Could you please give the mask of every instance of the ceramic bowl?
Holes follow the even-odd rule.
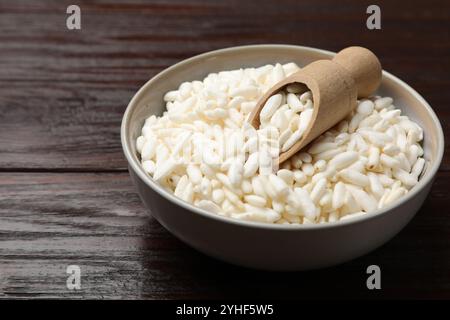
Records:
[[[240,221],[216,215],[198,208],[177,198],[162,188],[149,177],[141,167],[135,145],[136,139],[140,134],[145,119],[151,115],[161,115],[165,107],[163,96],[165,92],[175,89],[183,82],[203,79],[208,73],[245,67],[255,67],[267,64],[294,62],[301,66],[318,59],[331,58],[334,53],[307,47],[287,45],[252,45],[228,48],[205,53],[180,62],[162,71],[142,86],[130,102],[124,114],[121,129],[121,141],[128,164],[131,177],[143,202],[153,217],[175,236],[194,248],[212,257],[237,265],[266,270],[304,270],[324,267],[338,264],[368,253],[391,239],[413,218],[427,196],[443,156],[444,146],[443,132],[439,121],[431,107],[420,95],[404,82],[386,71],[383,71],[383,80],[377,94],[394,98],[394,104],[424,129],[424,156],[429,163],[418,184],[410,190],[408,194],[389,206],[368,214],[339,222],[313,225],[279,225]]]

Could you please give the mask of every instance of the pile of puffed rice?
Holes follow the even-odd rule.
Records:
[[[273,85],[299,69],[294,63],[287,63],[208,74],[204,81],[183,82],[178,89],[167,93],[164,98],[167,110],[161,117],[151,116],[146,120],[136,144],[145,172],[164,188],[178,197],[212,213],[236,219],[281,224],[299,224],[333,222],[367,213],[390,204],[404,195],[417,183],[425,164],[420,143],[423,138],[423,130],[394,106],[391,97],[375,97],[359,101],[356,110],[336,126],[319,137],[306,148],[278,167],[276,159],[280,151],[284,152],[303,135],[312,115],[313,100],[310,92],[301,92],[300,86],[292,85],[268,99],[260,115],[261,125],[257,131],[245,120],[265,91]]]

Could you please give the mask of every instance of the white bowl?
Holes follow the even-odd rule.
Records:
[[[382,245],[399,232],[411,219],[421,206],[429,191],[443,156],[444,146],[443,132],[438,119],[429,105],[420,95],[404,82],[387,72],[383,71],[383,80],[377,94],[394,97],[394,103],[401,108],[402,112],[421,125],[424,130],[424,154],[429,163],[418,184],[409,191],[406,195],[390,206],[346,221],[314,225],[280,225],[241,221],[219,216],[198,208],[177,198],[163,189],[148,176],[141,167],[135,145],[145,119],[151,115],[161,115],[165,107],[163,96],[165,92],[175,89],[184,81],[201,80],[209,73],[245,67],[260,66],[267,64],[294,62],[301,66],[318,59],[331,58],[334,53],[308,47],[285,45],[251,45],[217,50],[196,56],[178,63],[162,71],[146,83],[135,95],[130,102],[123,117],[121,132],[121,139],[124,152],[129,165],[129,172],[143,202],[157,220],[174,235],[191,246],[208,255],[233,264],[265,270],[302,270],[318,268],[339,264],[367,253]]]

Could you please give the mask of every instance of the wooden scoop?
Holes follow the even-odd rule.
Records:
[[[335,125],[349,114],[355,108],[358,98],[368,97],[377,89],[381,82],[382,69],[378,58],[368,49],[361,47],[349,47],[342,50],[331,60],[319,60],[311,63],[275,85],[262,97],[249,115],[248,121],[254,128],[259,128],[260,122],[259,115],[268,98],[280,91],[289,84],[298,83],[304,85],[304,91],[311,90],[313,98],[313,114],[310,122],[302,138],[298,141],[288,150],[279,155],[279,163],[284,162],[316,138]]]

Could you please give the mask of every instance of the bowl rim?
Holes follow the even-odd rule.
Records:
[[[430,115],[437,130],[437,153],[435,163],[427,169],[427,173],[407,194],[388,206],[363,215],[356,216],[348,219],[330,223],[312,224],[280,224],[259,222],[239,220],[228,217],[218,215],[197,207],[175,196],[164,189],[155,182],[144,172],[140,163],[133,157],[128,142],[127,131],[132,111],[138,106],[137,102],[146,92],[151,85],[160,79],[164,74],[177,68],[182,65],[191,63],[198,60],[206,59],[222,53],[233,51],[261,49],[299,49],[324,54],[330,57],[336,52],[305,46],[284,44],[257,44],[253,45],[234,46],[202,53],[180,61],[162,70],[145,83],[134,95],[128,104],[122,119],[121,128],[121,140],[122,148],[128,163],[128,167],[132,169],[145,184],[167,200],[183,208],[208,219],[212,219],[220,222],[243,227],[263,229],[292,231],[305,230],[328,229],[342,227],[367,221],[377,218],[390,212],[394,208],[402,205],[414,197],[427,185],[432,182],[441,164],[444,152],[444,136],[441,124],[437,116],[431,107],[422,96],[405,82],[392,74],[384,70],[382,75],[384,80],[386,78],[398,83],[423,105]]]

